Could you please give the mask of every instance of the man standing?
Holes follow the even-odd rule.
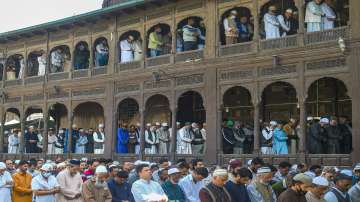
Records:
[[[94,153],[97,154],[103,154],[104,152],[105,135],[104,132],[104,126],[103,124],[99,124],[98,127],[98,131],[97,131],[93,133],[94,143]]]
[[[11,154],[17,154],[18,152],[19,143],[18,130],[14,128],[12,132],[8,138],[8,153]]]
[[[283,129],[283,125],[282,123],[278,123],[278,124],[274,131],[273,146],[273,147],[274,154],[288,154],[288,150],[287,143],[288,138],[284,130]]]
[[[319,176],[320,177],[315,177],[312,181],[313,186],[310,189],[305,195],[307,202],[326,202],[324,198],[324,196],[329,187],[329,182],[326,178]]]
[[[276,196],[274,192],[271,187],[270,183],[272,179],[273,175],[271,169],[268,167],[262,167],[257,170],[257,172],[256,177],[251,184],[247,186],[247,188],[251,202],[276,202],[277,200]]]
[[[238,43],[238,38],[239,34],[236,22],[236,19],[238,14],[236,10],[232,10],[227,18],[225,18],[223,22],[225,33],[226,41],[226,45],[228,45]]]
[[[232,153],[237,154],[243,154],[244,142],[246,138],[245,135],[245,133],[242,127],[242,123],[236,121],[234,127],[232,128],[235,141],[234,142],[234,149],[233,147],[234,152]]]
[[[326,0],[320,5],[321,9],[321,10],[324,14],[323,18],[322,16],[323,24],[323,28],[324,30],[333,29],[334,27],[334,23],[336,19],[336,15],[332,7],[330,6],[332,2],[330,0]]]
[[[35,127],[31,126],[28,128],[28,132],[25,135],[25,141],[26,153],[38,153],[39,149],[38,150],[37,144],[39,141],[38,135],[34,132],[34,128]]]
[[[310,127],[307,138],[309,153],[314,154],[319,154],[324,153],[325,147],[325,146],[327,142],[325,127],[329,124],[329,120],[326,118],[321,118],[319,123],[313,123]]]
[[[278,15],[277,17],[278,21],[280,24],[280,33],[281,37],[286,37],[284,36],[290,35],[290,30],[294,29],[291,26],[291,20],[293,12],[293,10],[289,8],[290,9],[287,9],[283,15]]]
[[[247,42],[252,40],[252,37],[254,33],[253,28],[250,24],[249,21],[248,16],[241,16],[238,24],[239,40],[237,40],[241,43],[242,42]]]
[[[228,179],[228,175],[227,170],[223,169],[218,169],[214,171],[213,176],[212,182],[211,182],[201,189],[199,194],[200,200],[202,202],[230,202],[232,201],[231,197],[229,193],[224,186],[226,182]]]
[[[82,187],[82,195],[84,199],[84,201],[95,202],[111,202],[112,200],[112,196],[107,185],[106,180],[108,176],[108,172],[106,167],[102,165],[99,165],[96,169],[94,177],[84,183]]]
[[[154,31],[150,33],[149,37],[148,48],[150,52],[150,57],[154,57],[162,55],[162,50],[161,46],[163,45],[162,33],[161,35],[162,30],[159,24],[154,27]]]
[[[2,162],[0,162],[0,193],[1,201],[4,202],[11,202],[11,190],[13,185],[13,181],[11,175],[7,170],[6,172],[6,165]]]
[[[55,154],[55,144],[57,140],[57,137],[56,136],[53,128],[49,128],[48,135],[48,144],[47,153],[50,154]]]
[[[223,150],[224,154],[233,154],[233,147],[235,140],[232,128],[234,124],[233,121],[229,120],[228,121],[224,121],[223,126],[221,130],[221,132],[223,139]]]
[[[68,167],[57,175],[57,180],[60,186],[60,191],[56,196],[56,198],[57,202],[83,202],[83,200],[81,196],[81,187],[83,182],[81,176],[79,172],[80,168],[80,162],[81,161],[73,159],[75,160],[70,160]]]
[[[305,20],[306,25],[307,23],[307,32],[314,32],[323,30],[322,17],[326,15],[322,12],[321,6],[322,0],[314,0],[310,2],[309,2],[306,7]]]
[[[27,172],[28,170],[29,165],[27,161],[23,160],[19,162],[18,167],[18,172],[16,172],[13,176],[14,186],[13,190],[12,197],[13,202],[32,202],[32,193],[31,184],[32,178],[31,174]]]
[[[326,202],[351,202],[350,196],[347,191],[348,191],[351,186],[351,183],[352,177],[344,173],[340,173],[335,179],[335,187],[330,188],[330,190],[326,193],[324,199],[325,197]]]
[[[128,153],[128,149],[129,133],[127,129],[127,124],[125,123],[119,123],[119,127],[117,131],[117,153]]]
[[[197,43],[198,38],[200,35],[201,34],[199,29],[195,27],[194,26],[195,22],[193,18],[189,18],[188,21],[187,26],[186,24],[183,28],[183,35],[184,47],[184,51],[196,50],[198,48]]]
[[[79,138],[76,143],[76,149],[75,153],[80,154],[84,154],[86,151],[86,145],[88,142],[87,136],[84,130],[85,129],[80,129],[79,132]]]
[[[275,121],[270,121],[270,124],[266,123],[264,123],[264,127],[262,130],[262,135],[260,139],[261,146],[261,150],[262,154],[273,154],[272,149],[273,131],[277,124]]]
[[[250,181],[252,179],[252,175],[250,171],[246,168],[241,168],[232,172],[233,178],[226,182],[225,187],[229,193],[233,202],[239,201],[246,202],[250,202],[250,198],[247,191],[246,186]]]
[[[179,154],[192,154],[192,152],[191,143],[193,138],[192,135],[190,122],[186,122],[184,126],[179,131],[180,138],[179,149]]]
[[[131,187],[127,181],[128,177],[128,172],[123,170],[122,170],[118,172],[114,178],[108,181],[108,187],[111,193],[112,197],[112,202],[122,202],[124,201],[133,202],[134,200],[133,196],[131,192]]]
[[[330,154],[339,154],[340,152],[340,144],[339,144],[342,139],[340,128],[338,126],[336,117],[332,117],[330,121],[330,122],[329,126],[325,128],[328,139],[327,140],[327,153]]]
[[[278,197],[278,202],[306,202],[305,194],[312,185],[312,178],[302,173],[301,173],[294,176],[292,184],[287,190],[280,194],[279,199]]]
[[[51,61],[50,59],[51,64],[50,69],[50,73],[53,73],[62,72],[64,68],[63,68],[65,61],[65,57],[62,49],[60,48],[57,49],[51,52]]]
[[[155,126],[151,126],[151,125],[149,122],[146,126],[145,133],[145,154],[156,154],[156,144],[155,146],[156,140],[156,131]]]
[[[87,133],[87,138],[88,142],[86,146],[86,153],[94,153],[94,139],[93,135],[94,131],[92,128],[90,128]]]
[[[134,40],[134,37],[131,35],[130,34],[127,38],[121,41],[120,42],[120,47],[121,55],[119,61],[121,61],[121,63],[125,63],[132,62],[134,59],[134,53],[133,55],[134,48],[133,44]]]
[[[60,187],[56,179],[52,174],[52,166],[49,164],[45,164],[40,168],[41,174],[37,175],[32,181],[31,186],[34,193],[34,198],[35,198],[34,202],[54,202],[56,201],[55,194],[59,192],[60,191]]]
[[[197,168],[190,174],[180,180],[179,185],[185,194],[186,200],[188,202],[200,202],[200,198],[199,195],[200,191],[205,185],[204,179],[208,177],[208,172],[207,168],[203,167],[198,167],[200,168]]]
[[[181,174],[178,168],[172,168],[168,170],[169,179],[165,182],[162,185],[162,187],[170,202],[171,201],[185,202],[185,195],[184,193],[178,184],[180,180],[181,176]]]
[[[169,151],[170,135],[168,128],[168,123],[162,123],[161,128],[160,128],[156,131],[158,135],[159,139],[159,149],[158,153],[161,154],[168,154]]]
[[[266,36],[266,39],[272,39],[279,38],[280,36],[280,32],[279,27],[280,29],[280,24],[277,17],[276,16],[276,7],[273,5],[269,7],[268,11],[269,12],[264,15],[264,20]]]
[[[108,44],[107,43],[105,39],[103,39],[96,45],[95,50],[95,67],[99,67],[104,66],[108,64],[109,52]]]
[[[64,131],[63,129],[59,129],[58,134],[56,136],[57,141],[55,142],[54,146],[55,154],[63,154],[64,152],[64,140],[65,136]]]
[[[192,123],[192,125],[191,125],[194,136],[192,142],[192,153],[196,155],[200,155],[203,154],[204,150],[204,146],[205,140],[202,133],[201,132],[197,123]]]
[[[351,153],[352,149],[352,128],[349,123],[348,120],[348,118],[344,116],[340,116],[339,119],[339,123],[338,125],[340,129],[342,137],[342,139],[339,144],[341,145],[341,153],[343,154],[347,154]]]
[[[140,179],[134,182],[132,186],[131,191],[133,195],[136,202],[151,201],[167,202],[167,197],[164,192],[160,185],[156,182],[151,180],[151,172],[150,168],[148,164],[141,164],[136,167],[136,171],[139,175]]]

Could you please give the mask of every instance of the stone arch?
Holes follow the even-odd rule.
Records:
[[[36,50],[29,53],[27,59],[27,70],[26,72],[27,76],[31,77],[32,76],[40,76],[45,74],[46,64],[46,54],[44,50]]]
[[[119,51],[119,56],[118,58],[120,63],[125,63],[133,61],[138,61],[143,59],[143,42],[140,31],[134,30],[128,30],[120,35],[118,44],[119,43],[118,47]],[[132,53],[131,58],[129,54],[131,52],[127,49],[125,49],[127,45],[122,43],[127,41],[130,35],[131,37],[132,35],[133,41],[131,42],[134,50]],[[123,52],[122,49],[122,48],[124,48]]]
[[[168,36],[172,33],[171,31],[171,27],[169,24],[163,23],[159,23],[153,26],[149,29],[148,29],[146,37],[147,41],[147,53],[148,57],[151,57],[150,52],[151,52],[149,46],[150,37],[151,33],[156,32],[154,31],[158,28],[160,28],[159,33],[163,39],[164,42],[164,38],[165,36],[165,41],[164,43],[172,44],[171,36],[169,40],[169,38]],[[157,56],[169,54],[171,53],[171,47],[170,50],[166,50],[161,52],[156,55]]]
[[[6,79],[9,80],[19,79],[23,77],[25,65],[24,56],[21,54],[13,54],[7,58],[5,66],[6,70]]]
[[[287,82],[282,81],[278,81],[270,84],[265,87],[261,95],[261,109],[262,113],[260,113],[263,121],[267,121],[274,120],[286,122],[291,118],[296,118],[298,121],[299,115],[299,109],[297,93],[295,87],[291,84]]]
[[[75,46],[74,53],[74,70],[86,69],[90,67],[89,66],[90,52],[88,43],[85,41],[79,41]]]
[[[94,41],[93,46],[93,56],[94,60],[93,63],[95,67],[99,67],[108,65],[109,59],[109,46],[107,37],[101,36]],[[98,44],[99,46],[98,48],[102,51],[101,53],[97,52],[97,48]]]
[[[225,91],[222,97],[223,103],[223,113],[222,118],[225,119],[229,119],[239,121],[244,123],[253,124],[253,105],[252,101],[251,92],[250,90],[242,86],[233,86]]]
[[[92,128],[97,128],[100,123],[104,124],[105,123],[104,110],[103,106],[100,104],[96,102],[89,101],[87,102],[80,103],[74,107],[73,115],[74,119],[73,123],[77,125],[78,128],[83,128],[87,129]]]
[[[139,109],[139,105],[136,99],[132,98],[125,98],[118,103],[117,108],[118,113],[118,117],[117,117],[119,125],[123,123],[125,123],[129,126],[138,124],[140,119]]]
[[[169,100],[165,95],[159,94],[155,94],[150,97],[146,100],[145,109],[145,119],[146,123],[165,122],[170,123],[171,117],[170,104]]]
[[[238,16],[237,17],[236,19],[239,23],[241,17],[247,18],[248,26],[248,28],[253,30],[253,22],[250,22],[250,20],[252,16],[251,11],[248,7],[241,6],[237,6],[223,12],[220,19],[219,25],[220,25],[219,29],[220,33],[220,39],[221,45],[226,45],[226,40],[224,24],[224,20],[229,17],[232,11],[234,10],[236,11]],[[253,34],[251,34],[247,40],[243,39],[244,40],[240,40],[237,42],[244,42],[251,41],[253,37]]]
[[[189,16],[181,20],[177,23],[176,38],[176,52],[180,52],[187,51],[185,48],[183,40],[183,27],[189,23],[187,22],[191,19],[192,19],[194,23],[193,26],[194,27],[199,29],[201,33],[202,37],[198,37],[198,45],[200,41],[201,42],[203,46],[201,47],[198,46],[195,48],[191,50],[202,49],[203,49],[205,44],[205,40],[206,28],[205,23],[203,18],[198,16]]]
[[[68,71],[71,69],[71,54],[69,46],[65,45],[58,45],[60,46],[53,47],[50,51],[49,59],[50,63],[49,68],[50,66],[50,73],[54,73]],[[55,58],[57,59],[53,61],[53,58]]]
[[[68,126],[68,121],[69,123],[68,117],[68,113],[69,113],[66,105],[62,103],[53,103],[55,104],[51,104],[48,109],[49,117],[51,117],[54,121],[54,123],[55,131],[59,131],[59,129],[66,129]]]
[[[203,99],[202,95],[199,92],[192,90],[183,93],[178,97],[177,106],[177,116],[176,120],[182,123],[189,122],[194,122],[199,123],[201,124],[206,122],[206,110],[204,106]]]

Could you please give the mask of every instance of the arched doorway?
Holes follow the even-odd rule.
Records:
[[[80,42],[76,44],[78,45],[75,46],[74,55],[74,70],[87,69],[89,68],[89,64],[90,54],[89,48],[87,42],[83,41]]]
[[[93,150],[96,154],[97,145],[103,149],[104,143],[106,138],[112,138],[105,135],[102,138],[102,134],[98,133],[100,128],[104,129],[105,118],[104,115],[104,111],[103,107],[99,103],[93,102],[86,102],[80,104],[75,107],[74,112],[74,116],[72,132],[72,138],[71,151],[74,153],[79,153],[79,154],[90,151],[90,154]],[[89,145],[88,148],[77,148],[77,144],[81,144],[80,140],[86,142],[85,139]],[[88,138],[80,138],[85,135]]]
[[[251,94],[249,90],[241,86],[236,86],[229,89],[224,93],[223,98],[223,109],[222,116],[223,124],[222,124],[224,136],[223,139],[224,153],[245,154],[249,154],[253,152],[254,139],[253,124],[254,123],[253,116],[253,107],[251,99]],[[232,151],[231,153],[231,149],[226,148],[231,140],[232,138],[234,142]],[[232,131],[223,128],[233,128]],[[233,138],[230,136],[233,135]]]
[[[47,153],[50,154],[59,154],[66,153],[67,151],[67,142],[65,142],[65,134],[68,134],[69,131],[68,126],[68,111],[65,105],[61,103],[55,103],[49,107],[49,119],[52,119],[54,123],[52,127],[51,125],[48,130],[48,144]]]
[[[96,67],[100,67],[108,65],[109,55],[109,45],[107,40],[105,37],[101,37],[97,39],[96,39],[94,43],[93,55],[94,57],[94,66]]]
[[[134,61],[139,61],[143,60],[143,49],[142,40],[140,32],[139,32],[135,30],[131,30],[122,34],[119,39],[119,62],[122,63],[126,63]]]
[[[171,52],[172,42],[171,29],[169,25],[164,23],[160,23],[156,25],[155,25],[148,30],[147,33],[147,53],[148,57],[154,57],[162,55],[170,54]]]
[[[20,54],[16,54],[9,56],[6,62],[6,79],[9,80],[21,79],[23,77],[25,65],[24,56]]]
[[[46,63],[46,55],[43,49],[38,51],[34,51],[30,53],[29,53],[28,57],[27,68],[27,75],[28,77],[35,76],[40,76],[45,75]]]
[[[307,135],[308,149],[310,153],[338,153],[349,154],[352,150],[352,127],[351,123],[352,111],[352,101],[348,94],[347,88],[343,81],[330,77],[324,77],[313,82],[308,89],[308,96],[306,102],[306,110],[308,117],[308,125],[309,129]],[[322,133],[317,130],[320,126],[324,129]],[[318,141],[320,138],[321,142]],[[319,119],[321,120],[319,124]]]
[[[33,106],[26,109],[25,114],[25,137],[24,135],[25,143],[25,152],[28,153],[40,153],[43,151],[44,137],[44,118],[42,108],[38,106]]]
[[[169,105],[169,101],[167,97],[163,95],[159,94],[158,94],[151,96],[146,102],[146,107],[145,122],[148,123],[153,123],[160,122],[158,123],[165,122],[170,123],[171,115],[171,113]]]
[[[220,40],[222,45],[228,45],[238,43],[247,42],[252,40],[254,33],[254,26],[252,21],[251,20],[252,15],[250,9],[246,7],[234,7],[224,12],[221,17],[220,26]],[[241,25],[241,30],[239,29],[240,27]],[[234,37],[236,38],[231,38]]]
[[[21,134],[20,119],[20,113],[18,109],[16,108],[8,108],[5,113],[4,116],[4,123],[0,123],[2,124],[4,128],[3,145],[3,151],[4,153],[15,154],[19,153],[20,149],[20,140],[22,136]],[[9,139],[10,141],[11,144],[9,144]]]
[[[71,55],[70,48],[66,45],[61,45],[53,48],[50,52],[50,73],[54,73],[63,72],[69,71],[71,66]]]
[[[206,33],[206,29],[204,20],[200,17],[196,16],[191,16],[182,20],[177,24],[176,39],[176,52],[189,51],[193,50],[202,49],[205,47]],[[190,36],[195,33],[199,35],[195,37]],[[185,34],[185,39],[184,37]]]
[[[140,117],[139,110],[139,106],[136,100],[131,98],[126,98],[119,103],[118,108],[118,124],[116,148],[116,153],[133,153],[140,154],[140,122],[139,124]]]

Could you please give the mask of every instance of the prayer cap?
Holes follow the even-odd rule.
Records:
[[[312,183],[312,178],[309,176],[302,173],[298,173],[300,174],[295,175],[293,179],[295,181],[301,182],[307,185],[311,185]]]
[[[317,176],[319,177],[315,177],[312,181],[313,184],[320,186],[329,186],[329,181],[325,178],[321,176]]]
[[[291,13],[292,15],[293,11],[291,8],[290,9],[289,7],[286,11],[287,13]]]
[[[232,127],[234,124],[235,123],[231,120],[228,120],[226,124],[228,127]]]
[[[34,126],[30,125],[32,126],[27,127],[30,129],[34,129]]]
[[[180,173],[179,169],[177,168],[172,168],[168,170],[168,175],[177,174],[175,173]]]
[[[354,171],[359,170],[360,170],[360,163],[357,163],[354,168]]]
[[[41,170],[48,172],[52,170],[52,165],[48,163],[43,165],[42,164]]]
[[[307,117],[307,121],[311,121],[315,118],[312,117]]]
[[[304,174],[312,178],[315,178],[316,177],[315,173],[310,171],[306,171]]]
[[[88,160],[88,158],[84,157],[82,158],[81,159],[82,162],[87,162]]]
[[[213,172],[213,176],[228,176],[228,174],[227,170],[223,169],[217,169]]]
[[[7,131],[4,131],[5,136],[6,135],[9,134],[9,131],[5,130]]]
[[[113,161],[112,165],[114,165],[119,166],[120,164],[121,163],[117,161]]]
[[[329,124],[329,119],[327,118],[321,118],[320,121],[320,123],[327,124]]]
[[[230,168],[234,168],[233,169],[237,167],[241,167],[242,166],[242,162],[240,160],[236,159],[231,159],[229,162],[229,164]]]
[[[98,127],[100,128],[104,128],[104,124],[99,124]]]
[[[270,121],[270,125],[274,126],[278,124],[277,123],[276,121]]]
[[[351,170],[345,169],[343,170],[341,170],[340,173],[341,174],[351,177],[353,176],[351,175],[353,175]]]
[[[79,132],[84,132],[84,129],[81,128],[80,130],[79,128]]]
[[[66,162],[62,162],[58,164],[57,165],[58,168],[65,167],[67,165]]]
[[[167,127],[168,125],[169,124],[165,122],[161,124],[163,127]]]
[[[160,126],[160,123],[158,122],[155,123],[156,126]]]
[[[136,126],[140,127],[142,125],[140,123],[136,123]]]
[[[0,169],[6,169],[6,167],[5,163],[1,162],[0,163]]]
[[[64,133],[64,130],[63,129],[59,129],[59,133]]]
[[[180,125],[180,122],[176,122],[176,125]]]
[[[271,171],[272,170],[268,167],[261,167],[257,170],[257,174],[270,173]]]
[[[103,173],[107,173],[108,172],[105,166],[101,165],[97,166],[97,167],[95,171],[95,174]]]
[[[68,162],[72,165],[80,165],[80,161],[81,160],[73,159]]]
[[[147,123],[146,126],[150,127],[152,125],[149,123]]]
[[[77,128],[77,126],[78,125],[74,124],[73,123],[72,128]]]
[[[237,14],[237,11],[236,10],[232,10],[231,13],[232,14]]]
[[[252,163],[252,159],[251,159],[247,161],[247,165],[250,166]]]
[[[196,124],[195,122],[190,125],[193,127],[197,127],[197,122]]]

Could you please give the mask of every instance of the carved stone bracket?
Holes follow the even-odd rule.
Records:
[[[170,88],[171,86],[171,80],[163,80],[159,81],[156,81],[158,82],[152,81],[148,81],[144,83],[144,89],[149,90],[161,88]]]
[[[278,75],[294,73],[298,70],[296,70],[296,65],[290,65],[286,66],[270,67],[261,68],[260,71],[260,75],[263,76],[269,76]]]
[[[202,74],[196,74],[192,75],[179,77],[176,78],[176,86],[188,85],[195,84],[203,83],[204,81],[204,75]]]
[[[117,84],[116,91],[118,93],[124,93],[135,92],[140,90],[140,85],[138,84],[133,84],[123,85],[119,84],[118,86]]]
[[[220,75],[220,80],[224,81],[229,80],[237,80],[241,79],[250,78],[254,76],[254,74],[253,70],[248,69],[248,70],[230,71],[221,72]]]
[[[100,95],[105,94],[105,88],[93,88],[95,89],[90,89],[82,90],[74,91],[73,90],[72,95],[76,97],[77,96],[89,96]]]
[[[309,71],[316,70],[320,70],[332,68],[338,67],[342,68],[346,67],[346,59],[342,57],[341,58],[329,59],[318,61],[314,61],[306,63],[306,70]]]

